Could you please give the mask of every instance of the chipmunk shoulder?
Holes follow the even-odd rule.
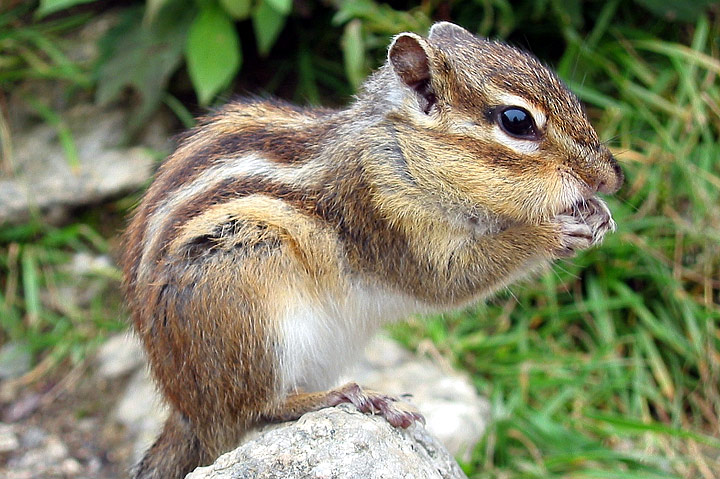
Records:
[[[132,220],[126,235],[123,261],[126,288],[134,326],[146,349],[154,377],[172,411],[160,436],[136,469],[135,478],[178,477],[236,445],[248,428],[267,422],[295,418],[308,411],[349,401],[366,411],[377,410],[394,425],[405,427],[421,416],[384,394],[365,391],[353,383],[333,389],[333,382],[380,324],[415,313],[451,309],[480,299],[557,258],[569,256],[600,241],[614,226],[609,210],[597,193],[614,193],[624,181],[619,166],[590,124],[579,101],[551,71],[530,55],[502,43],[479,38],[449,22],[435,24],[426,38],[409,32],[394,37],[386,63],[366,81],[354,102],[345,110],[303,109],[275,101],[235,100],[199,122],[162,166]]]

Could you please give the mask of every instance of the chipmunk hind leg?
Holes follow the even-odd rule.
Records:
[[[342,403],[351,403],[362,412],[381,415],[393,426],[406,428],[417,421],[425,423],[424,417],[414,406],[395,397],[371,390],[361,388],[358,384],[351,382],[337,388],[322,392],[315,392],[309,393],[301,392],[288,395],[285,401],[263,417],[267,422],[278,422],[298,419],[305,413],[336,406]]]

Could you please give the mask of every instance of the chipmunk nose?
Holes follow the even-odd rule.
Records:
[[[596,191],[606,194],[612,194],[619,190],[624,181],[624,175],[620,166],[614,156],[608,152],[606,160],[606,166],[603,170],[602,174],[596,187]]]
[[[615,193],[622,185],[624,180],[624,176],[619,164],[607,148],[602,147],[598,147],[595,153],[585,157],[585,161],[581,162],[575,166],[575,171],[588,187],[588,193],[592,195],[596,193],[611,194]]]

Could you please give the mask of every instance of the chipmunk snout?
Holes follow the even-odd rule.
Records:
[[[612,154],[608,152],[605,162],[602,169],[602,173],[599,175],[597,183],[594,185],[594,189],[600,193],[611,194],[619,190],[624,181],[624,175],[620,166]]]
[[[609,194],[613,194],[622,186],[624,179],[623,173],[618,163],[609,150],[602,148],[596,154],[592,154],[586,157],[582,160],[576,160],[571,168],[587,188],[584,194],[591,196],[597,193]]]
[[[619,164],[613,155],[608,151],[604,151],[602,157],[588,175],[583,175],[583,179],[594,193],[600,193],[611,194],[619,190],[622,185],[625,178]]]

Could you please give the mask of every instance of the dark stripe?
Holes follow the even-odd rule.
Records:
[[[123,244],[123,252],[121,260],[125,281],[124,286],[128,298],[132,298],[134,295],[138,270],[144,246],[143,241],[143,236],[147,223],[147,209],[140,207],[134,215],[130,224],[122,238]]]
[[[322,191],[303,189],[277,183],[265,178],[242,178],[228,179],[188,200],[175,211],[157,234],[163,239],[155,246],[155,250],[146,252],[152,262],[161,257],[170,242],[184,225],[193,218],[206,212],[210,207],[254,194],[261,194],[284,201],[301,213],[316,217],[335,230],[346,251],[350,263],[360,270],[384,275],[383,271],[388,268],[397,272],[398,280],[405,275],[400,273],[402,262],[407,269],[409,250],[405,236],[393,227],[373,209],[369,184],[362,181],[362,172],[355,170],[337,172],[331,183],[334,188]],[[216,240],[213,236],[216,232],[209,231],[208,236],[199,241],[210,248]]]
[[[289,110],[295,115],[300,113],[311,118],[318,118],[332,114],[330,110],[291,109],[287,106],[279,107],[271,103],[235,103],[228,105],[220,111],[203,120],[200,126],[191,131],[182,141],[175,153],[162,165],[145,201],[154,209],[163,199],[182,186],[189,183],[221,158],[240,157],[251,152],[258,152],[269,161],[289,165],[302,163],[311,159],[328,136],[331,127],[321,123],[302,129],[286,129],[276,121],[277,110]],[[218,120],[237,120],[237,131],[217,136],[213,126]],[[214,137],[211,141],[194,151],[189,150],[191,142],[201,136]],[[244,112],[245,107],[267,108],[266,115],[250,111]]]
[[[299,191],[285,185],[274,183],[270,180],[260,177],[227,178],[209,189],[198,193],[179,206],[164,223],[160,231],[156,233],[161,239],[156,245],[154,250],[145,252],[150,257],[159,257],[170,242],[174,239],[185,224],[192,219],[204,213],[214,206],[259,193],[275,198],[281,199],[303,211],[311,212],[315,209],[313,199],[318,195]],[[207,246],[211,245],[214,232],[208,231]]]

